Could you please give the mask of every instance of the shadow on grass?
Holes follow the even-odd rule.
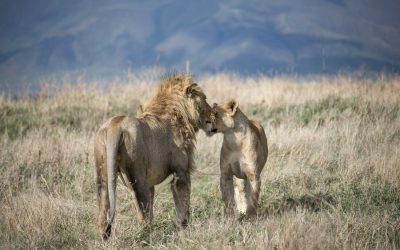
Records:
[[[282,197],[281,199],[275,200],[269,203],[264,206],[260,207],[259,212],[261,216],[275,215],[279,215],[285,212],[291,211],[295,211],[298,209],[303,209],[313,212],[318,212],[325,209],[329,209],[331,207],[336,205],[337,203],[331,194],[326,194],[320,193],[318,194],[305,194],[299,197]]]

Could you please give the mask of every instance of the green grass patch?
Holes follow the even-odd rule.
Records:
[[[399,117],[400,117],[400,108],[398,104],[387,106],[382,103],[367,101],[358,96],[348,97],[343,97],[336,95],[330,95],[318,100],[311,100],[302,104],[272,107],[270,107],[264,102],[250,105],[244,108],[244,112],[249,116],[260,120],[271,126],[278,126],[283,123],[302,127],[313,126],[322,126],[327,122],[348,119],[352,116],[357,115],[374,122],[382,118],[386,118],[390,121],[393,121]]]
[[[400,190],[391,183],[387,181],[382,181],[376,180],[371,183],[367,183],[351,182],[353,183],[338,182],[334,185],[328,185],[325,189],[312,189],[308,190],[303,187],[308,184],[303,181],[298,181],[299,178],[285,179],[263,184],[263,194],[260,199],[260,210],[267,215],[276,214],[281,214],[291,210],[302,209],[306,209],[313,212],[328,211],[331,209],[338,209],[346,213],[353,212],[365,214],[377,214],[386,213],[394,219],[400,217]],[[323,186],[323,183],[318,183],[318,187]]]
[[[368,213],[385,212],[395,217],[400,217],[400,190],[390,183],[386,181],[384,182],[375,180],[374,182],[366,184],[361,184],[357,182],[352,183],[347,186],[342,187],[340,191],[337,195],[340,201],[341,209],[346,212],[347,211],[356,211],[364,213]]]

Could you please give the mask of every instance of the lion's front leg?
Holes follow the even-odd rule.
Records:
[[[171,183],[171,188],[176,208],[178,226],[182,228],[186,227],[188,224],[189,215],[190,199],[190,195],[191,183],[189,174],[175,174],[173,179]]]

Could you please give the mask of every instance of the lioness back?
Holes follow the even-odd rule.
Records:
[[[265,162],[268,155],[268,147],[267,138],[263,127],[259,121],[253,119],[249,120],[249,121],[259,140],[261,144],[263,155],[265,158]]]

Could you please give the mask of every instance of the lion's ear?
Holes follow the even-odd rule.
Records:
[[[216,108],[218,106],[217,103],[213,103],[213,104],[212,108]]]
[[[193,95],[196,91],[197,84],[194,83],[190,85],[185,87],[184,91],[187,97],[192,97]]]
[[[234,116],[237,110],[238,106],[238,105],[237,101],[232,99],[233,100],[230,100],[227,104],[227,106],[232,116]]]

